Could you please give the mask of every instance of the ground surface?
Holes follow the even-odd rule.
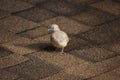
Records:
[[[0,0],[0,80],[120,80],[120,0]],[[47,30],[52,23],[56,23],[56,24],[60,25],[61,29],[68,33],[69,37],[70,37],[70,41],[68,45],[65,49],[66,54],[61,55],[55,51],[55,48],[50,45],[50,38],[49,40],[50,35]]]

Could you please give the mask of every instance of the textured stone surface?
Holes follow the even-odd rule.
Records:
[[[120,49],[120,27],[119,4],[120,0],[0,0],[0,80],[102,80],[100,79],[107,80],[119,80],[120,56],[119,57]],[[61,30],[65,31],[68,35],[70,39],[69,43],[65,49],[65,54],[60,54],[61,49],[53,47],[50,41],[50,32],[47,31],[52,24],[58,24]]]
[[[97,62],[108,59],[117,55],[116,53],[112,52],[109,51],[102,48],[92,47],[91,47],[87,49],[78,50],[72,51],[71,54],[76,55],[74,56],[79,57],[83,59],[88,61]]]
[[[23,18],[16,16],[10,16],[10,17],[2,19],[1,21],[0,19],[0,26],[4,26],[5,27],[0,27],[1,28],[8,30],[15,33],[20,33],[18,32],[25,31],[27,29],[33,28],[38,26],[38,24],[31,21],[29,21]]]
[[[36,21],[34,22],[39,22],[45,20],[56,16],[57,15],[47,10],[40,8],[31,8],[31,9],[24,11],[21,12],[17,14],[17,15],[29,20]]]
[[[81,59],[68,54],[67,52],[65,55],[60,55],[59,52],[54,52],[56,51],[52,52],[53,51],[49,52],[38,52],[34,54],[32,54],[32,55],[37,57],[42,60],[44,60],[52,64],[59,66],[64,69],[69,67],[73,65],[75,65],[82,64],[84,61],[85,63],[85,61]]]
[[[120,76],[120,68],[116,68],[118,69],[115,69],[111,71],[105,73],[99,76],[93,78],[90,80],[102,80],[100,79],[105,80],[119,80],[120,78],[119,74]]]
[[[34,4],[38,4],[39,2],[39,4],[44,2],[48,0],[21,0],[27,2]]]
[[[113,2],[116,0],[111,0],[113,1],[109,0],[108,1],[106,0],[100,2],[98,3],[92,4],[90,5],[99,9],[103,10],[116,15],[120,15],[120,4],[117,2]]]
[[[7,56],[14,53],[12,53],[12,52],[8,50],[3,47],[0,47],[0,58],[3,57]]]
[[[97,29],[95,29],[84,34],[83,35],[85,38],[90,39],[94,41],[98,41],[96,42],[100,43],[100,45],[109,49],[112,49],[114,51],[119,52],[119,45],[120,47],[119,42],[120,38],[120,34],[117,33],[120,33],[120,26],[119,28],[120,23],[119,22],[120,20],[115,20],[117,21],[114,21],[110,23],[104,25]]]
[[[65,70],[66,73],[74,74],[80,76],[85,79],[88,78],[98,75],[99,75],[108,71],[111,70],[118,68],[120,65],[120,56],[116,56],[118,57],[114,57],[110,59],[108,59],[105,61],[97,63],[90,63],[88,62],[74,66],[72,66]]]
[[[101,11],[97,10],[93,8],[88,8],[88,10],[84,11],[77,15],[72,16],[71,18],[75,19],[83,23],[91,26],[95,26],[106,22],[107,21],[112,20],[116,17],[112,15]]]
[[[29,59],[22,56],[14,54],[12,55],[10,55],[6,57],[1,58],[0,61],[0,69],[9,67],[14,66],[23,62],[27,61]]]
[[[98,2],[100,0],[65,0],[73,4],[78,5],[87,5]]]
[[[0,9],[0,19],[3,18],[4,18],[10,15],[10,13],[6,11]]]
[[[60,72],[59,73],[49,77],[42,79],[40,80],[81,80],[83,79],[78,76],[67,74],[66,72],[62,71]]]
[[[58,24],[61,29],[62,30],[68,33],[69,34],[75,34],[79,32],[81,32],[81,33],[90,29],[92,28],[88,26],[83,24],[79,24],[79,23],[69,18],[62,16],[58,16],[60,17],[56,17],[52,19],[47,20],[43,22],[40,23],[48,27],[49,29],[49,25],[50,26],[55,23]]]
[[[14,73],[9,72],[5,70],[0,70],[0,80],[13,80],[18,78],[19,76]]]
[[[56,1],[53,0],[53,1],[43,4],[42,7],[43,7],[50,10],[55,12],[59,14],[66,15],[70,15],[74,14],[74,12],[78,10],[77,7],[76,7],[72,5],[68,4],[62,0]]]
[[[1,0],[0,3],[0,9],[2,9],[6,11],[12,12],[16,12],[22,10],[33,7],[33,5],[27,3],[17,0]]]
[[[31,59],[29,61],[16,66],[6,69],[7,71],[14,72],[17,74],[21,75],[22,77],[28,80],[33,79],[31,80],[36,80],[44,78],[57,73],[62,69],[58,67],[48,63],[37,58],[30,55],[26,56]]]
[[[48,35],[48,29],[46,27],[42,26],[39,27],[35,29],[24,32],[20,34],[20,36],[32,39],[46,35]]]

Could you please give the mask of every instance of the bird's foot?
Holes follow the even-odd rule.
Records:
[[[64,52],[58,52],[62,55],[66,53]]]

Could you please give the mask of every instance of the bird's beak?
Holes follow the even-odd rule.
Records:
[[[53,28],[49,28],[48,31],[51,31],[52,29]]]

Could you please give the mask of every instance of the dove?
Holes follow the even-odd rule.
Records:
[[[57,48],[61,48],[63,50],[59,53],[64,53],[64,49],[67,45],[69,41],[69,37],[68,37],[67,33],[63,32],[65,31],[60,30],[59,26],[56,24],[52,24],[50,28],[47,30],[52,32],[50,40],[51,40],[52,45],[56,47]]]

